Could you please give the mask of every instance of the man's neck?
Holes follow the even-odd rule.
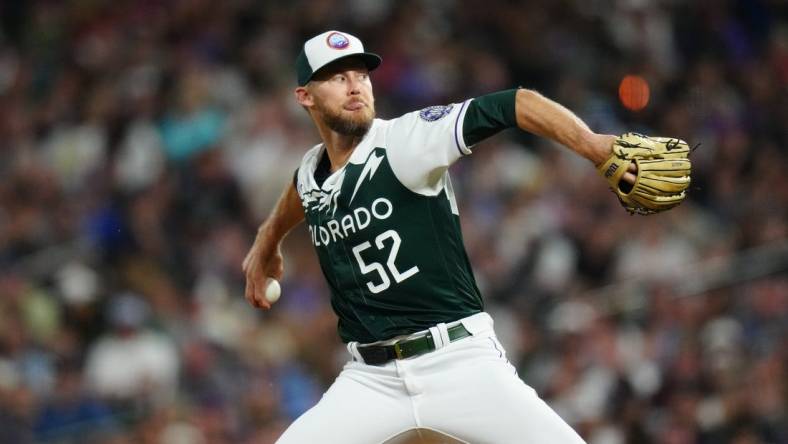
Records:
[[[331,171],[332,173],[343,167],[347,162],[357,146],[364,137],[350,136],[341,134],[336,132],[324,125],[318,125],[318,130],[322,139],[331,163]]]

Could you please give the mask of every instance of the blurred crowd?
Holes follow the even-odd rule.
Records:
[[[267,313],[246,304],[241,263],[254,235],[308,147],[319,141],[309,118],[293,99],[295,58],[304,40],[330,28],[359,35],[385,62],[372,76],[379,117],[390,118],[408,111],[519,86],[534,88],[574,110],[596,131],[616,134],[627,130],[685,138],[693,147],[693,186],[687,202],[665,214],[642,218],[626,215],[591,165],[548,141],[512,130],[481,143],[452,169],[468,251],[497,330],[522,378],[591,444],[648,443],[788,443],[788,276],[784,254],[788,240],[788,7],[780,0],[544,0],[527,2],[480,0],[294,0],[282,1],[137,0],[39,1],[0,2],[0,443],[272,443],[287,425],[317,401],[349,356],[336,336],[336,320],[306,230],[299,226],[286,241],[283,298]],[[638,74],[650,82],[650,104],[634,113],[620,106],[616,88],[625,74]]]

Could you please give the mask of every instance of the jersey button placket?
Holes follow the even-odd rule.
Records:
[[[336,270],[336,266],[337,262],[334,251],[334,246],[329,234],[327,243],[321,239],[321,244],[324,249],[325,247],[325,253],[327,258],[330,263],[332,270]],[[316,228],[317,232],[317,236],[320,236],[320,231],[319,227],[324,226],[324,222],[328,221],[330,218],[329,216],[325,216],[318,212],[316,217],[317,221]]]
[[[352,263],[348,264],[344,251],[345,245],[343,244],[344,240],[340,238],[333,238],[329,233],[328,238],[329,242],[324,246],[327,259],[330,263],[330,268],[335,271],[340,270],[345,266],[348,265],[352,268]],[[327,214],[325,215],[318,215],[318,226],[325,226],[329,220],[335,219],[335,218]],[[336,275],[335,279],[339,279],[339,273],[335,273]],[[335,209],[336,212],[339,209]]]

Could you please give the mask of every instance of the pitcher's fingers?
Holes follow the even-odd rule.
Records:
[[[632,162],[631,162],[628,168],[628,171],[632,173],[637,173],[638,167],[637,169],[637,165],[634,161]]]
[[[255,277],[254,282],[254,292],[253,296],[255,301],[258,308],[262,308],[269,309],[271,304],[266,300],[265,295],[265,290],[267,287],[267,278],[261,273]]]
[[[634,185],[637,176],[636,175],[629,172],[627,172],[622,176],[622,180],[630,184]]]
[[[260,294],[256,294],[255,297],[255,301],[256,305],[255,305],[257,308],[270,309],[271,307],[270,303],[265,299],[264,295]]]
[[[254,307],[259,308],[259,306],[255,299],[254,284],[252,277],[247,277],[246,281],[245,294],[245,298],[249,304]]]

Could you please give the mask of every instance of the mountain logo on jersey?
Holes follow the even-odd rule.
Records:
[[[453,105],[439,106],[430,106],[423,109],[419,112],[419,117],[424,120],[430,122],[436,121],[442,118],[451,112]]]
[[[303,206],[308,212],[321,211],[330,214],[332,218],[336,211],[338,200],[345,175],[344,169],[341,174],[333,184],[329,190],[325,190],[317,188],[301,193]]]
[[[350,199],[349,204],[352,203],[355,196],[362,184],[367,178],[371,181],[371,180],[378,168],[384,157],[376,155],[375,150],[373,150],[370,154],[358,178],[353,192]]]

